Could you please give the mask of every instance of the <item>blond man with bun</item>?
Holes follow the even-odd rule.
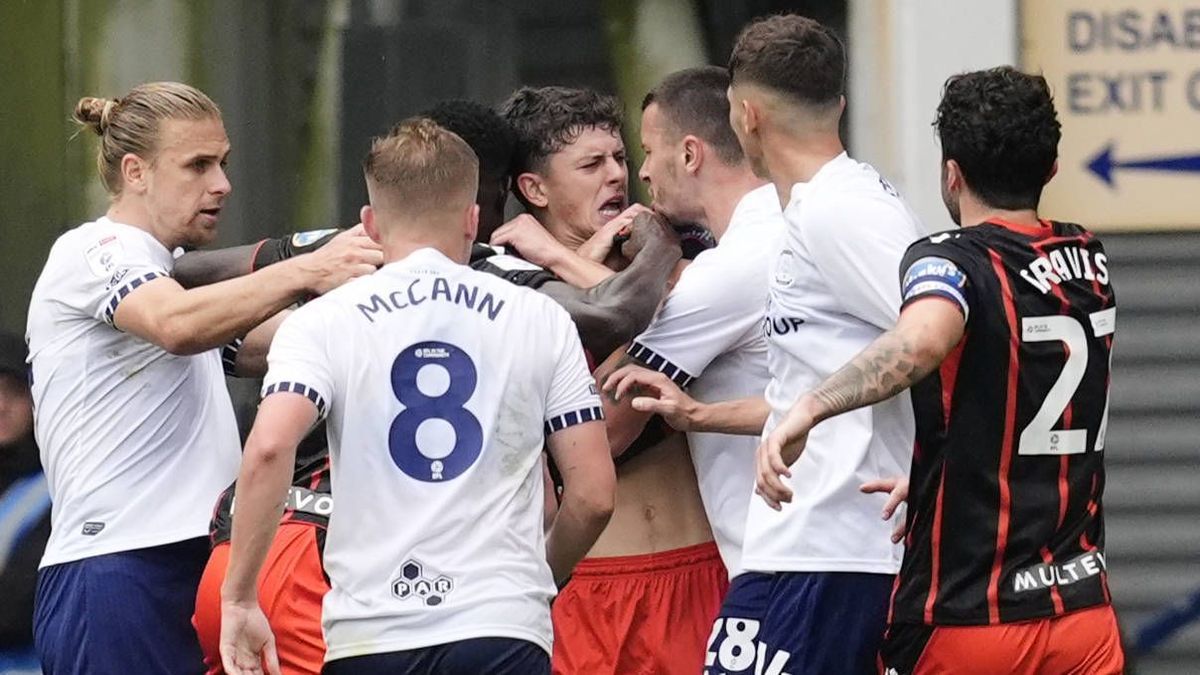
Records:
[[[212,243],[230,187],[224,168],[230,149],[218,106],[201,91],[180,83],[141,84],[119,99],[82,98],[73,113],[76,121],[99,136],[98,171],[112,201],[105,215],[65,232],[54,244],[31,297],[27,331],[35,405],[35,430],[53,501],[52,530],[39,573],[35,627],[36,647],[45,673],[198,673],[204,671],[190,616],[199,577],[207,558],[207,521],[213,501],[237,471],[238,435],[223,373],[253,374],[264,369],[246,356],[263,348],[238,351],[244,341],[266,343],[278,322],[268,320],[302,297],[326,291],[375,268],[383,257],[361,232],[349,233],[336,245],[241,278],[187,291],[171,278],[175,250]]]

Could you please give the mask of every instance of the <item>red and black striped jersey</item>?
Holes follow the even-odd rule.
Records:
[[[298,445],[292,481],[286,500],[281,522],[297,521],[310,523],[318,528],[318,549],[323,550],[325,532],[333,505],[329,467],[330,467],[325,422],[321,421]],[[210,541],[214,547],[231,539],[232,516],[235,505],[235,483],[229,486],[219,497],[210,524]]]
[[[901,265],[904,304],[935,295],[956,302],[965,314],[965,336],[938,370],[911,389],[916,421],[916,442],[911,473],[906,551],[893,606],[893,622],[941,625],[986,625],[1052,616],[1108,602],[1102,509],[1105,478],[1102,452],[1107,421],[1111,352],[1115,323],[1115,301],[1105,251],[1094,234],[1075,224],[1045,221],[1038,227],[993,221],[924,238],[910,246]]]

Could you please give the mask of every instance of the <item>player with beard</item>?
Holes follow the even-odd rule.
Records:
[[[383,254],[366,236],[345,235],[315,255],[205,288],[183,289],[171,276],[176,248],[211,243],[230,185],[224,170],[230,147],[217,105],[203,93],[179,82],[141,84],[119,99],[81,98],[74,119],[99,136],[98,167],[111,201],[105,215],[63,233],[55,242],[30,299],[28,329],[36,435],[53,501],[52,528],[39,573],[35,622],[35,645],[47,674],[129,672],[183,674],[201,671],[200,651],[188,621],[208,549],[205,533],[212,502],[236,472],[239,454],[237,428],[222,371],[222,347],[268,339],[273,326],[255,327],[301,298],[333,288],[349,278],[373,271]],[[239,365],[231,353],[226,365]]]
[[[713,593],[713,579],[724,576],[700,495],[685,437],[652,424],[624,455],[619,467],[616,505],[610,523],[554,606],[556,633],[554,666],[556,673],[631,673],[654,662],[664,646],[660,634],[644,629],[670,619],[672,608],[661,600],[667,597],[707,597]],[[608,256],[613,236],[623,226],[620,220],[645,207],[624,209],[628,176],[624,144],[621,138],[621,109],[617,99],[588,90],[557,87],[519,89],[502,105],[502,112],[518,133],[514,191],[533,216],[523,226],[523,238],[504,239],[534,261],[554,269],[560,259],[602,259]],[[613,618],[604,624],[605,635],[590,635],[587,628],[599,612]],[[656,619],[644,621],[648,607],[653,605]],[[509,233],[503,227],[496,235],[504,237]]]
[[[950,77],[934,122],[942,148],[942,199],[958,228],[914,242],[899,268],[904,305],[897,326],[878,338],[844,367],[801,397],[759,450],[759,487],[771,500],[788,501],[791,491],[780,478],[824,425],[853,410],[880,402],[911,388],[917,428],[905,554],[881,658],[888,674],[969,673],[980,675],[1055,673],[1119,674],[1125,664],[1107,583],[1103,528],[1104,453],[1116,304],[1106,253],[1098,237],[1079,225],[1040,218],[1037,210],[1043,186],[1056,172],[1060,126],[1045,78],[1001,67]]]
[[[718,246],[699,255],[682,273],[653,321],[624,354],[614,354],[597,372],[597,380],[606,383],[606,423],[614,452],[621,452],[652,416],[632,406],[629,385],[636,382],[650,386],[661,380],[674,382],[705,402],[760,395],[768,382],[766,339],[761,331],[767,296],[767,269],[778,252],[785,225],[773,186],[753,173],[729,124],[728,75],[724,68],[713,66],[683,70],[669,76],[644,97],[641,136],[646,158],[638,175],[650,187],[654,209],[672,220],[702,224],[715,235]],[[739,574],[742,542],[753,476],[752,453],[758,442],[753,437],[697,432],[687,434],[691,458],[715,542],[729,577],[714,564],[708,586],[689,588],[687,597],[673,597],[661,591],[646,594],[638,611],[636,636],[645,642],[667,646],[657,651],[641,650],[650,660],[636,664],[657,673],[698,673],[705,667],[705,648],[729,579]],[[576,672],[612,672],[613,666],[589,660],[604,652],[594,649],[580,654],[562,651]],[[579,613],[579,619],[592,634],[604,635],[608,615]],[[571,599],[583,606],[596,599],[577,591],[575,598],[565,593],[558,603]],[[583,645],[583,640],[565,640],[567,646]]]

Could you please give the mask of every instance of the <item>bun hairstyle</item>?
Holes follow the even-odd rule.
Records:
[[[100,141],[97,162],[101,178],[110,195],[117,196],[122,192],[121,160],[127,154],[134,154],[146,159],[152,159],[158,149],[159,133],[163,121],[171,119],[198,120],[220,118],[220,110],[208,96],[194,87],[176,82],[155,82],[138,85],[123,97],[115,99],[84,97],[79,100],[73,112],[73,121],[99,135]]]
[[[102,136],[110,123],[112,111],[120,103],[120,99],[110,99],[90,97],[82,97],[78,103],[73,114],[73,119],[79,124],[89,128],[98,135]]]

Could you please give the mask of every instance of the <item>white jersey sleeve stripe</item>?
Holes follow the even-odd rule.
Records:
[[[276,393],[296,393],[304,396],[314,403],[318,410],[319,419],[325,416],[327,409],[325,398],[313,388],[297,382],[285,382],[270,384],[264,390],[262,398],[265,398],[270,395]]]
[[[682,388],[686,388],[691,384],[695,377],[683,369],[644,345],[634,341],[627,353],[633,358],[653,369],[665,374],[674,382]]]
[[[164,272],[151,272],[127,282],[112,293],[108,306],[104,313],[104,319],[109,325],[113,325],[113,319],[116,310],[120,302],[131,292],[144,283],[154,279],[169,276]]]
[[[546,436],[578,424],[594,421],[600,421],[604,419],[603,411],[602,407],[596,406],[555,416],[546,421],[544,425],[544,431]]]

